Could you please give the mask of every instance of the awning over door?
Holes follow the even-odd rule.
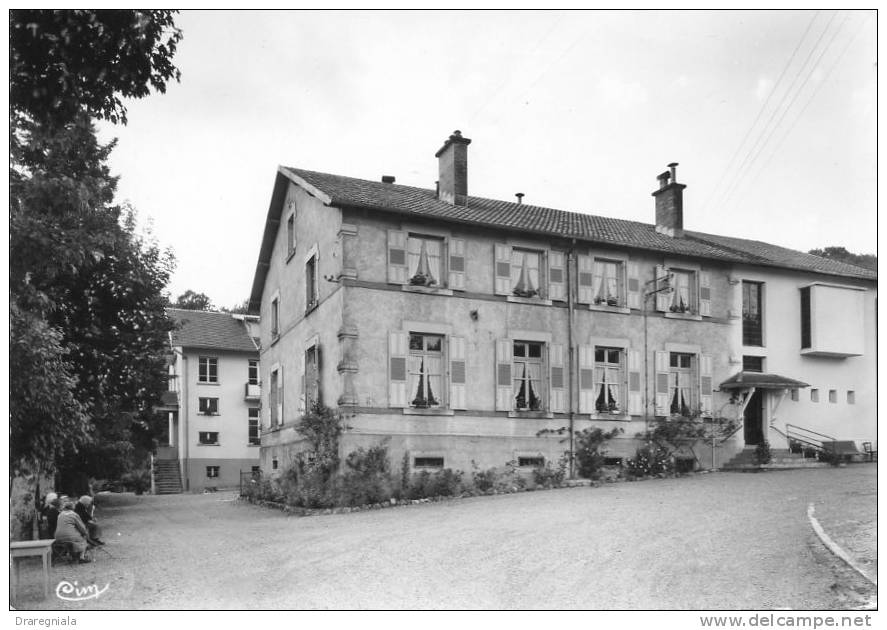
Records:
[[[756,372],[741,371],[720,384],[720,391],[743,390],[752,388],[759,389],[763,389],[780,390],[809,387],[809,384],[779,375]]]

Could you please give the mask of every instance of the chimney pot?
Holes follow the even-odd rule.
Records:
[[[517,197],[517,202],[519,205],[522,204],[522,198],[524,197],[524,193],[519,192],[514,195]]]
[[[395,183],[396,178],[393,176],[387,175],[383,175],[381,179],[382,182],[387,184],[391,184]]]

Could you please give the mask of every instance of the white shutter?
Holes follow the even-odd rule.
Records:
[[[588,255],[580,255],[577,257],[578,263],[578,297],[577,301],[581,303],[591,304],[593,301],[593,266],[594,262],[592,257]]]
[[[514,408],[513,393],[512,366],[513,362],[513,342],[509,339],[499,339],[496,344],[496,409],[502,411],[510,411]]]
[[[668,416],[669,414],[669,352],[655,351],[655,415],[660,416]]]
[[[712,378],[713,364],[711,355],[702,354],[700,357],[700,404],[703,417],[712,417],[713,411],[713,382]]]
[[[407,369],[408,341],[408,334],[404,332],[390,332],[389,337],[389,407],[407,407],[407,382],[408,378]]]
[[[711,317],[711,274],[706,271],[699,272],[699,315],[706,317]]]
[[[465,290],[465,270],[466,266],[465,243],[464,239],[451,238],[449,241],[449,262],[448,266],[449,272],[448,288],[456,290]]]
[[[628,262],[626,266],[627,268],[627,306],[632,309],[642,309],[642,296],[640,276],[640,265],[636,262]]]
[[[579,345],[579,413],[590,414],[595,412],[594,364],[594,346],[590,345]]]
[[[644,411],[643,406],[641,354],[638,350],[627,350],[628,400],[628,411],[630,415],[643,415]]]
[[[550,397],[551,403],[550,410],[553,412],[566,412],[566,395],[567,391],[566,384],[566,375],[564,355],[564,346],[561,344],[549,344],[549,353],[550,385],[551,394]]]
[[[388,230],[388,270],[387,279],[389,283],[404,284],[407,282],[408,273],[407,262],[407,233],[403,231],[393,230]]]
[[[655,294],[656,311],[668,311],[672,298],[672,292],[664,291]],[[666,281],[665,279],[668,275],[668,269],[661,265],[657,265],[654,271],[657,282],[655,284],[656,289],[659,289],[665,286]]]
[[[283,370],[282,365],[277,372],[278,376],[277,381],[278,381],[277,394],[277,414],[278,426],[282,426],[285,422],[284,415],[284,393]]]
[[[565,257],[563,252],[555,251],[549,252],[549,283],[548,298],[552,300],[562,301],[566,300],[565,264],[564,263]]]
[[[495,246],[495,258],[494,262],[495,282],[495,294],[500,295],[512,295],[512,290],[511,269],[512,249],[510,245],[496,243]]]
[[[450,408],[463,410],[467,409],[466,390],[467,385],[466,364],[466,343],[465,338],[457,337],[449,337],[450,388]]]

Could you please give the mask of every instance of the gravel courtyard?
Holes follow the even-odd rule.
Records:
[[[103,523],[110,556],[99,552],[95,564],[52,567],[50,598],[38,600],[39,571],[33,565],[23,566],[19,609],[312,609],[316,608],[667,609],[828,609],[872,606],[876,589],[832,556],[818,540],[807,519],[808,504],[813,502],[820,524],[872,574],[876,575],[876,464],[862,464],[844,468],[770,472],[759,474],[713,473],[680,478],[475,498],[347,514],[299,518],[241,503],[231,493],[161,496],[101,495],[98,514]],[[97,598],[76,602],[60,600],[54,590],[61,580],[108,589]]]

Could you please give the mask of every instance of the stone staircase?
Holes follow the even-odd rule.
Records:
[[[763,469],[784,469],[817,468],[829,467],[829,463],[821,462],[814,458],[805,458],[801,453],[792,453],[787,449],[777,449],[771,448],[771,462],[763,466],[757,464],[755,458],[755,447],[747,447],[720,468],[725,471],[753,471]]]
[[[175,459],[154,459],[154,481],[156,494],[175,494],[182,493],[182,488],[181,475],[179,465],[179,461]]]

